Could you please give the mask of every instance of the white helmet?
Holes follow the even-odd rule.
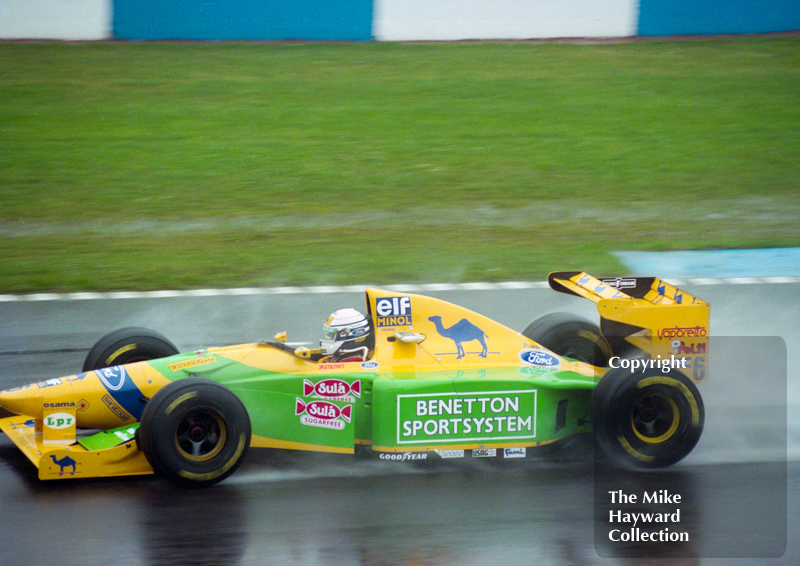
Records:
[[[324,355],[328,356],[335,355],[343,356],[348,353],[360,352],[363,358],[367,359],[374,345],[374,340],[368,319],[358,311],[352,308],[345,308],[336,311],[330,315],[323,325],[323,337],[320,341],[320,346]]]

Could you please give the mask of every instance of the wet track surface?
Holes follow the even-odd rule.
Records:
[[[39,482],[34,467],[0,434],[0,564],[160,565],[165,564],[433,565],[456,564],[595,564],[642,563],[637,558],[667,556],[676,564],[800,564],[800,381],[797,369],[800,350],[800,284],[684,286],[712,304],[712,336],[729,336],[712,341],[711,379],[700,387],[706,404],[706,432],[697,447],[683,462],[666,470],[640,474],[598,467],[580,446],[565,451],[565,458],[530,460],[514,465],[475,460],[423,465],[316,455],[280,455],[252,450],[242,468],[220,485],[199,491],[182,490],[157,477],[51,482]],[[100,336],[117,327],[141,325],[162,331],[182,350],[257,340],[288,329],[290,341],[313,341],[328,313],[342,306],[363,307],[363,296],[355,293],[248,297],[26,302],[0,304],[0,384],[2,388],[77,372],[89,347]],[[680,529],[690,533],[690,543],[677,548],[653,543],[643,547],[613,545],[611,549],[602,535],[595,544],[595,526],[605,524],[608,491],[635,493],[662,489],[682,495]],[[567,310],[596,320],[593,304],[546,290],[430,293],[479,311],[519,330],[545,311]]]

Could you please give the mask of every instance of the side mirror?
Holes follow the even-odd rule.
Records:
[[[399,331],[394,334],[395,338],[400,341],[406,343],[413,343],[418,344],[426,339],[426,335],[418,333],[407,331]]]

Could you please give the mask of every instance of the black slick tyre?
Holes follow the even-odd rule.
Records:
[[[594,391],[592,401],[592,416],[596,447],[618,465],[636,468],[657,468],[669,466],[683,459],[696,445],[702,433],[704,421],[704,406],[698,390],[692,381],[679,371],[672,369],[665,373],[658,368],[632,372],[627,368],[613,368],[603,376]]]
[[[127,327],[112,332],[102,337],[95,343],[86,356],[82,371],[86,372],[108,367],[160,358],[177,354],[178,350],[169,340],[159,333],[145,328],[135,327]]]
[[[246,409],[239,398],[224,386],[210,380],[195,378],[188,378],[173,382],[159,390],[145,406],[138,434],[139,447],[157,473],[178,484],[190,487],[201,487],[219,482],[234,472],[245,458],[251,439],[251,423]]]
[[[558,355],[584,362],[600,367],[606,367],[612,354],[610,346],[599,330],[598,326],[581,317],[566,313],[557,312],[544,315],[528,325],[521,334]]]

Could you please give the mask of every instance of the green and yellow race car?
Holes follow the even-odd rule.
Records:
[[[601,325],[564,313],[545,314],[520,333],[470,310],[434,298],[367,288],[365,316],[354,309],[337,310],[326,322],[320,348],[292,347],[282,332],[269,341],[179,353],[165,336],[142,328],[123,328],[100,339],[88,353],[82,373],[0,391],[0,405],[14,416],[0,419],[0,427],[37,468],[40,479],[116,476],[157,473],[179,484],[198,486],[216,483],[235,471],[251,447],[351,454],[364,452],[389,461],[488,457],[514,460],[534,455],[537,448],[593,433],[602,452],[621,464],[643,467],[669,466],[686,456],[696,444],[703,428],[704,408],[695,383],[705,380],[708,343],[709,304],[656,278],[597,279],[583,272],[554,272],[548,277],[551,288],[597,302]]]

